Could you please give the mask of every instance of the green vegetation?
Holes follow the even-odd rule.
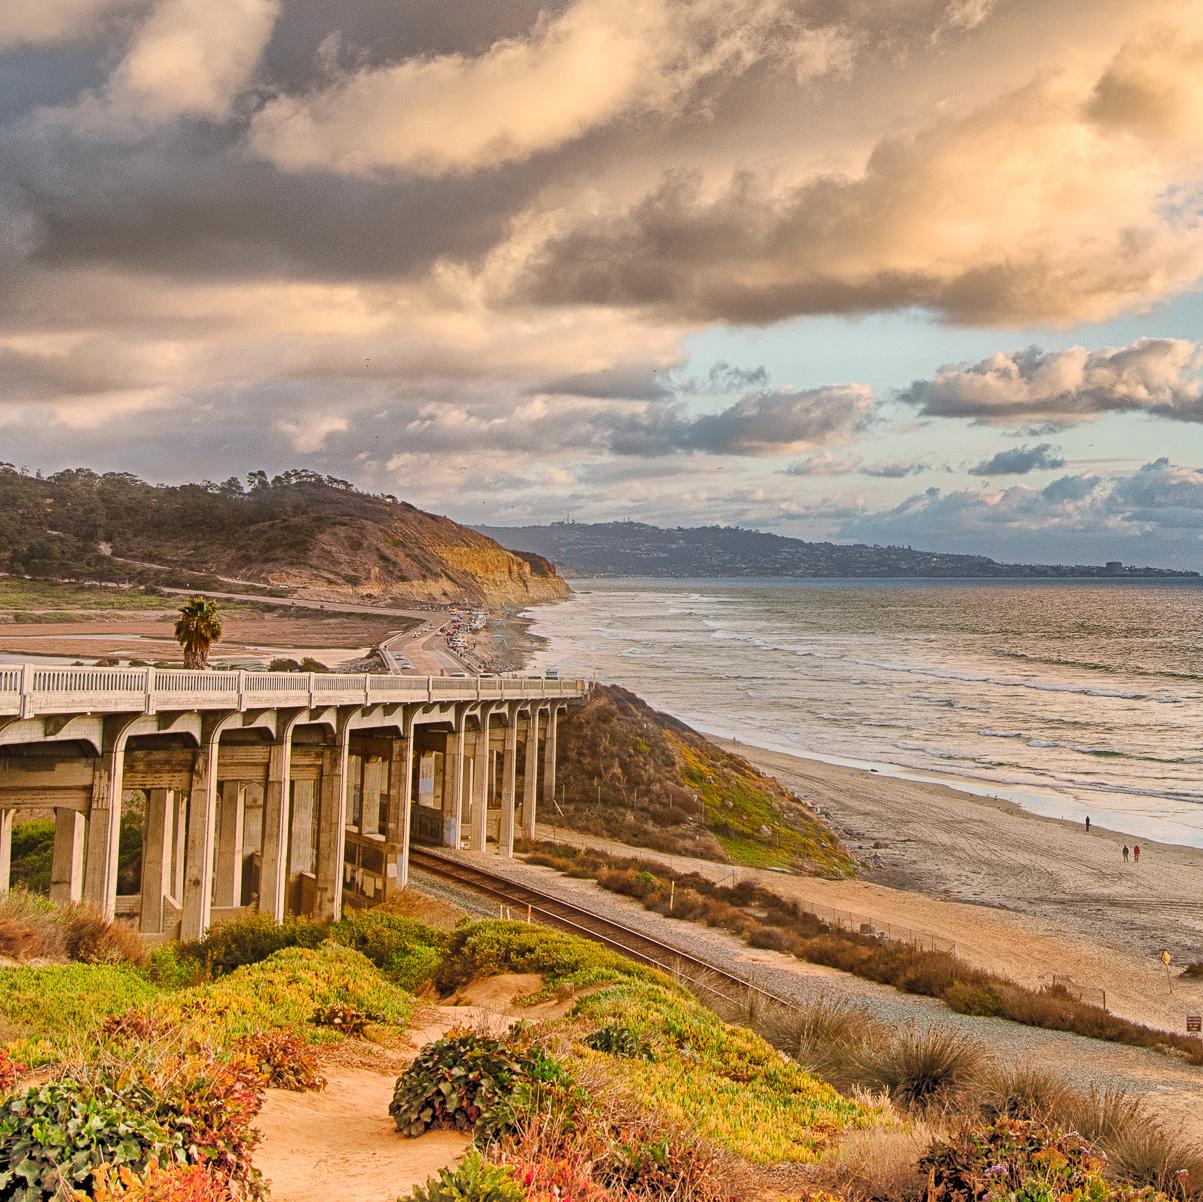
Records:
[[[560,726],[557,772],[558,798],[566,824],[575,829],[658,850],[761,867],[790,867],[814,874],[841,876],[853,874],[853,862],[827,827],[779,783],[739,757],[721,749],[669,715],[655,711],[628,690],[606,685],[598,687],[586,705],[566,715]]]
[[[832,1006],[779,1008],[736,998],[741,1025],[730,1025],[670,978],[568,934],[518,922],[465,922],[448,934],[395,914],[371,910],[332,926],[245,918],[186,948],[160,950],[145,963],[21,965],[0,974],[0,1202],[262,1202],[265,1186],[254,1169],[255,1121],[266,1088],[321,1089],[321,1045],[357,1036],[387,1043],[411,1018],[415,1002],[400,978],[451,991],[485,974],[537,972],[546,984],[529,1001],[555,994],[563,1016],[501,1034],[456,1030],[427,1046],[397,1082],[390,1112],[400,1133],[413,1136],[440,1125],[472,1132],[474,1146],[464,1160],[411,1193],[409,1202],[736,1202],[751,1198],[957,1202],[1164,1202],[1199,1198],[1203,1153],[1150,1120],[1141,1103],[1116,1094],[1079,1096],[1035,1069],[999,1066],[972,1042],[936,1029],[891,1031],[864,1013]],[[62,928],[71,920],[46,903],[22,899],[23,910]],[[858,1088],[887,1094],[899,1109],[838,1093]],[[116,949],[120,935],[93,938]]]
[[[14,823],[11,871],[12,887],[46,895],[49,889],[54,837],[54,820],[34,819]],[[118,888],[120,892],[136,892],[139,887],[143,822],[143,815],[135,808],[127,807],[122,816],[118,868]],[[0,941],[0,954],[4,947]]]

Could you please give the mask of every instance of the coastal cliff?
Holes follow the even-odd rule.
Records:
[[[0,464],[0,570],[42,578],[132,580],[193,586],[201,573],[216,579],[209,587],[232,587],[240,583],[275,586],[298,596],[380,602],[452,602],[483,606],[520,605],[560,599],[570,592],[552,565],[538,554],[508,552],[489,537],[387,495],[361,493],[347,482],[296,469],[271,478],[261,471],[215,484],[155,485],[126,474],[73,469],[43,477]]]

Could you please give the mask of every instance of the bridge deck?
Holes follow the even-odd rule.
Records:
[[[253,709],[478,700],[578,699],[588,693],[589,682],[538,677],[491,677],[469,678],[352,674],[313,674],[236,671],[194,671],[147,668],[58,667],[24,664],[0,667],[0,714],[28,718],[40,714],[102,713]]]

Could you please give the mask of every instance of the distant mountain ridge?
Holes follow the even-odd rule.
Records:
[[[650,576],[672,578],[734,577],[869,578],[1113,577],[1118,576],[1169,577],[1198,577],[1198,572],[1102,565],[1003,564],[984,556],[923,551],[905,547],[814,542],[737,527],[662,528],[635,522],[587,523],[559,522],[541,526],[508,527],[478,526],[474,528],[514,551],[538,553],[573,575],[603,577]]]
[[[288,590],[300,596],[377,601],[458,602],[480,605],[521,604],[559,599],[570,592],[551,564],[536,554],[507,551],[486,536],[389,496],[361,493],[347,482],[296,469],[271,478],[261,471],[217,484],[154,485],[128,474],[71,469],[43,477],[0,464],[0,570],[47,578],[127,579],[146,576],[146,565],[165,565],[178,571],[209,573]]]

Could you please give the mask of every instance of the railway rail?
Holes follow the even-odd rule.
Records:
[[[429,848],[411,847],[410,866],[485,896],[511,911],[515,918],[525,918],[593,940],[637,962],[660,970],[688,987],[739,1007],[751,996],[792,1009],[796,1003],[765,989],[748,979],[612,919],[602,917],[580,905]]]

